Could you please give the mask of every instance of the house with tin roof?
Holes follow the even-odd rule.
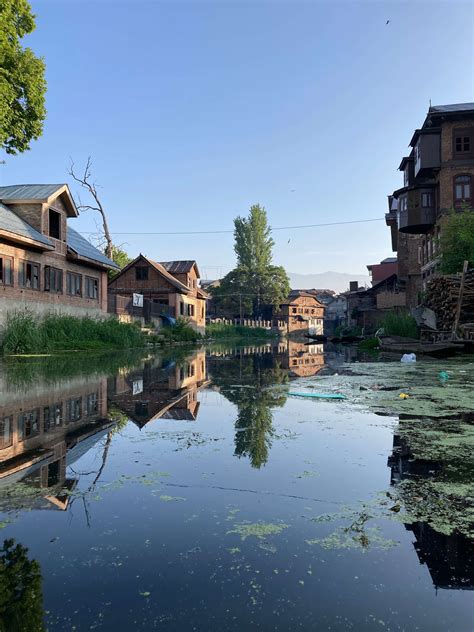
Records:
[[[140,304],[135,311],[135,316],[143,316],[145,321],[150,321],[154,318],[170,319],[174,321],[180,318],[187,320],[194,329],[203,334],[205,330],[206,306],[207,293],[200,288],[200,273],[195,260],[185,260],[157,262],[141,254],[109,281],[109,311],[121,315],[121,310],[129,314],[129,307],[134,295],[142,296],[143,308]]]
[[[5,322],[8,314],[22,308],[27,307],[40,314],[55,311],[77,316],[105,316],[107,312],[107,272],[119,267],[70,226],[69,222],[79,215],[67,184],[41,184],[0,186],[0,326]]]

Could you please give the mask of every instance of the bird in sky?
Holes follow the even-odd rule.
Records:
[[[291,240],[291,238],[290,240],[289,238],[287,243],[289,244]]]
[[[295,192],[295,189],[291,189],[290,193],[291,192]]]
[[[387,25],[390,23],[390,19],[389,18],[386,22],[386,26]]]

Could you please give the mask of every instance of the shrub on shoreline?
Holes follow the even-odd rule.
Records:
[[[260,339],[268,337],[272,335],[269,331],[263,328],[254,328],[241,325],[232,325],[220,323],[211,323],[206,328],[206,337],[211,338],[258,338]]]
[[[112,348],[119,349],[144,346],[145,338],[139,327],[134,324],[121,323],[114,318],[96,319],[89,317],[76,317],[62,314],[50,313],[41,318],[28,309],[23,309],[8,315],[7,322],[4,328],[1,345],[1,349],[4,355],[21,354],[35,354],[66,350],[87,350]]]

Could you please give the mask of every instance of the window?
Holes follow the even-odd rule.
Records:
[[[92,393],[88,395],[87,394],[86,403],[86,411],[89,416],[98,412],[98,404],[99,400],[98,397],[98,393]]]
[[[4,285],[11,286],[13,285],[13,258],[9,257],[1,256],[0,259],[0,285]]]
[[[407,197],[404,197],[400,199],[400,210],[402,211],[406,211],[408,206],[408,202]]]
[[[185,312],[184,309],[185,311],[185,306],[183,302],[181,302],[180,305],[180,315],[182,315],[183,316]]]
[[[12,446],[12,430],[13,416],[4,417],[4,418],[0,420],[0,449],[3,449]]]
[[[62,425],[63,417],[62,406],[61,402],[47,407],[43,408],[44,418],[44,432],[47,432],[53,429]]]
[[[32,262],[24,261],[20,262],[19,275],[19,283],[21,287],[29,288],[30,289],[39,290],[40,286],[39,279],[40,281],[40,265]]]
[[[433,205],[433,197],[431,192],[421,193],[421,204],[422,208],[431,208]]]
[[[31,438],[39,433],[39,409],[35,409],[35,410],[21,414],[18,420],[18,437],[20,441]]]
[[[73,296],[82,296],[82,277],[80,274],[76,274],[71,272],[67,272],[66,278],[67,294]]]
[[[471,176],[467,175],[461,175],[454,178],[454,196],[455,202],[459,204],[464,201],[470,201],[471,197]]]
[[[59,293],[63,293],[63,274],[62,270],[49,266],[45,266],[44,271],[44,291],[54,292]]]
[[[454,135],[454,153],[458,157],[462,157],[462,155],[470,154],[471,150],[471,137],[470,130],[454,130],[453,137]]]
[[[92,299],[98,299],[99,296],[98,279],[89,277],[85,277],[85,285],[86,297]]]
[[[67,423],[78,421],[81,417],[82,411],[82,400],[79,396],[79,398],[72,399],[67,401]]]
[[[191,317],[193,317],[195,313],[195,309],[194,305],[190,304],[188,304],[187,307],[187,315]]]
[[[56,211],[52,209],[49,209],[49,236],[56,239],[61,239],[61,214]]]
[[[148,280],[148,267],[142,266],[140,266],[135,268],[136,280]]]

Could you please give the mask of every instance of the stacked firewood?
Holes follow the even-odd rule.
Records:
[[[437,319],[437,329],[440,331],[448,331],[452,330],[455,320],[460,292],[461,280],[461,274],[457,275],[449,275],[436,277],[429,282],[428,285],[424,304],[435,312]],[[460,324],[474,324],[474,269],[470,269],[465,276],[465,281],[461,311]]]

